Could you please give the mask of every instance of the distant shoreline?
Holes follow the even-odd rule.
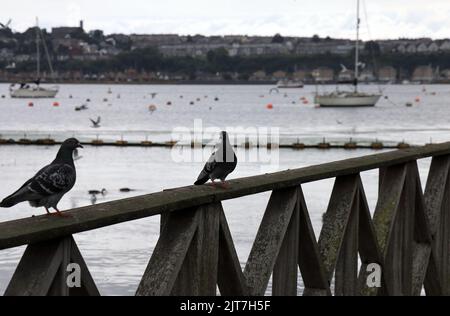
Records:
[[[269,85],[276,86],[278,81],[271,81],[267,80],[261,81],[235,80],[175,80],[153,81],[119,81],[121,82],[114,81],[102,81],[83,80],[79,81],[67,81],[45,82],[41,82],[48,85],[55,84],[60,85],[71,84],[96,85],[94,84],[111,85]],[[388,83],[390,82],[360,82],[360,84],[375,85],[385,85],[389,84],[402,85],[423,85],[446,84],[450,84],[450,80],[444,80],[446,81],[422,82],[410,82],[405,84],[400,82]],[[349,85],[349,83],[328,82],[324,83],[319,83],[305,82],[304,85]],[[11,81],[6,81],[0,80],[0,84],[9,84],[14,83]]]

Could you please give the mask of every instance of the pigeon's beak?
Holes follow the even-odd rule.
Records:
[[[82,143],[78,143],[77,146],[77,148],[85,148],[80,144]]]

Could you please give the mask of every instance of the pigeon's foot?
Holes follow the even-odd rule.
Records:
[[[56,215],[60,217],[72,217],[72,216],[66,213],[64,213],[55,208],[54,208],[56,211],[57,212],[53,214]]]
[[[220,186],[222,189],[229,189],[230,187],[228,183],[224,181],[221,181]]]
[[[212,181],[209,185],[215,189],[217,188],[217,183],[216,182],[212,180]]]

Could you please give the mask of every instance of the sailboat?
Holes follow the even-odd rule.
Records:
[[[11,84],[10,89],[10,96],[13,98],[54,98],[57,94],[59,90],[58,86],[49,87],[45,87],[41,86],[40,81],[40,41],[42,37],[43,44],[51,73],[53,76],[53,70],[47,48],[41,31],[38,24],[38,20],[36,18],[36,57],[37,65],[36,80],[30,83]]]
[[[356,32],[355,55],[354,85],[354,91],[338,91],[322,94],[317,93],[315,96],[315,103],[322,107],[374,107],[381,97],[381,94],[371,94],[360,92],[358,88],[359,68],[360,64],[359,59],[359,44],[360,18],[360,0],[357,0],[357,15]]]

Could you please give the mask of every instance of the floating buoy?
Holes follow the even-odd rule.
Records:
[[[152,112],[156,111],[157,108],[156,105],[152,104],[151,106],[150,104],[148,108],[151,113],[154,113]]]
[[[421,101],[420,97],[416,97],[415,100],[415,102],[420,102]]]
[[[268,109],[273,109],[273,104],[269,103],[271,104],[267,104],[266,107]]]
[[[28,105],[29,107],[33,107],[34,105],[34,103],[33,102],[29,102]]]
[[[53,101],[53,106],[56,107],[58,107],[60,105],[59,102],[55,101],[54,103]]]

